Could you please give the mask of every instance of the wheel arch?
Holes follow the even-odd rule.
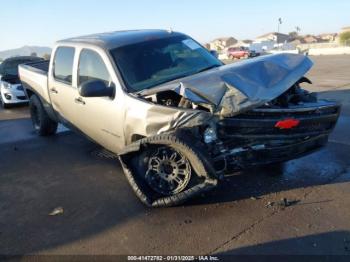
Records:
[[[37,96],[42,104],[44,109],[50,118],[54,121],[59,122],[59,117],[58,119],[57,115],[52,106],[51,103],[47,102],[43,97],[34,90],[30,88],[26,87],[25,88],[25,92],[29,100],[33,95]]]

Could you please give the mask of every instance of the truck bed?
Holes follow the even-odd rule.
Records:
[[[47,84],[48,79],[49,61],[43,61],[35,62],[19,65],[19,76],[23,86],[27,93],[29,92],[33,92],[39,95],[48,102],[50,101]]]
[[[48,73],[50,60],[46,60],[44,61],[40,61],[28,63],[24,64],[26,65],[36,69],[39,73],[40,70],[40,73],[46,74]]]

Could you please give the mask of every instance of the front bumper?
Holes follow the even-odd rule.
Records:
[[[216,146],[216,151],[213,158],[215,169],[220,173],[227,173],[259,165],[285,161],[296,158],[312,152],[327,144],[328,136],[333,129],[336,123],[340,113],[340,105],[336,103],[325,101],[321,101],[316,103],[310,103],[306,106],[296,106],[284,109],[280,109],[260,108],[238,116],[224,119],[218,123],[218,136],[221,140]],[[291,118],[300,122],[294,128],[282,129],[276,127],[276,122]]]
[[[17,85],[12,85],[11,88],[6,88],[2,87],[1,90],[1,99],[7,104],[13,104],[24,103],[28,102],[28,99],[24,91],[22,86],[19,84]]]

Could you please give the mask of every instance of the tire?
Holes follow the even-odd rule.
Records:
[[[164,206],[172,206],[180,204],[192,197],[212,188],[216,185],[215,172],[207,156],[206,156],[189,142],[173,134],[166,134],[143,139],[140,150],[134,155],[129,164],[132,170],[133,179],[127,176],[129,183],[142,202],[149,206],[157,207]],[[166,162],[170,160],[174,153],[176,153],[175,162],[170,162],[171,170],[166,171],[165,167],[160,174],[150,168],[155,158],[159,155],[161,160]],[[171,181],[175,183],[176,187],[170,187]],[[183,164],[176,166],[176,161]],[[162,169],[159,165],[156,170]],[[189,172],[188,176],[183,174]],[[169,158],[164,158],[165,154]],[[164,163],[164,167],[168,166]],[[180,167],[182,170],[180,174]],[[179,184],[177,181],[181,181]]]
[[[35,94],[30,97],[29,106],[33,126],[38,135],[43,136],[48,136],[56,134],[58,123],[52,120],[51,119],[48,115],[43,106],[40,100]]]

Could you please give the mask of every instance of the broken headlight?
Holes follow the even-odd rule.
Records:
[[[216,132],[214,128],[210,127],[209,127],[207,128],[206,128],[203,134],[203,138],[205,143],[208,144],[216,140],[217,138]]]

